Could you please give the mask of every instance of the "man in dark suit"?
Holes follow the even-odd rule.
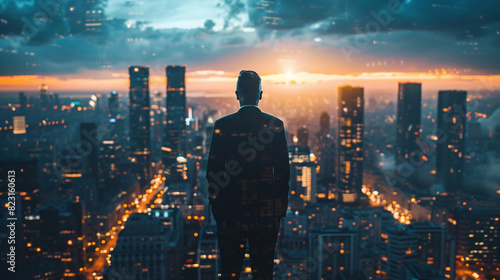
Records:
[[[222,272],[222,279],[239,279],[243,263],[246,244],[248,239],[253,279],[272,279],[275,247],[281,219],[286,214],[288,198],[290,170],[286,140],[283,122],[277,118],[261,111],[257,106],[262,97],[261,80],[257,72],[244,70],[239,73],[236,91],[236,96],[241,106],[238,112],[219,119],[215,122],[206,175],[209,185],[209,200],[217,226]]]

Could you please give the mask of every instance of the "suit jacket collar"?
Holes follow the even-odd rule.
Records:
[[[238,112],[247,111],[259,111],[259,112],[261,111],[260,108],[259,109],[257,105],[245,105],[241,106]]]

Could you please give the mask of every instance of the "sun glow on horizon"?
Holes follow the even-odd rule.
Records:
[[[288,72],[262,75],[263,86],[272,89],[281,86],[292,87],[296,86],[304,90],[306,86],[319,92],[323,88],[331,92],[332,85],[350,83],[368,87],[375,87],[379,88],[383,85],[392,87],[393,83],[405,81],[423,82],[427,90],[457,88],[455,89],[475,90],[479,87],[489,91],[500,90],[500,75],[462,75],[449,73],[397,72],[381,72],[342,74],[332,74],[286,71]],[[37,92],[41,83],[48,85],[53,92],[106,92],[114,90],[127,91],[129,86],[128,74],[119,72],[109,73],[101,76],[96,71],[95,75],[86,75],[81,78],[75,75],[49,76],[28,75],[6,76],[0,76],[1,91],[5,92],[12,91],[20,91]],[[212,70],[199,70],[187,73],[186,79],[188,91],[199,92],[232,92],[238,74],[228,72]],[[165,85],[165,76],[153,74],[150,78],[150,90],[162,90]]]

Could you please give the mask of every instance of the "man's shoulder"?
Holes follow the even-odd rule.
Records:
[[[276,131],[282,130],[284,128],[284,124],[282,120],[272,115],[262,112],[261,111],[262,123],[265,127],[270,127]]]
[[[257,116],[256,114],[255,117],[256,117],[255,121],[273,125],[274,126],[283,126],[283,121],[280,119],[270,114],[260,111]],[[241,120],[241,116],[239,116],[238,112],[231,114],[223,117],[216,120],[214,126],[219,127],[232,124]]]
[[[272,120],[276,122],[278,124],[282,124],[283,122],[282,120],[272,115],[267,113],[261,112],[261,115],[270,120]]]
[[[228,122],[234,119],[236,115],[236,113],[234,113],[229,115],[228,115],[220,118],[216,120],[214,125],[216,126],[223,125]]]

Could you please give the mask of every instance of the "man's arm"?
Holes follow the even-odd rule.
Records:
[[[283,216],[285,215],[288,202],[289,185],[290,173],[290,167],[288,154],[288,150],[284,127],[283,122],[279,120],[279,123],[275,129],[277,132],[276,137],[274,161],[274,180],[276,191],[276,198],[281,198],[281,205],[277,208],[281,208],[277,211],[281,211]]]
[[[222,139],[222,132],[220,126],[220,124],[217,120],[214,125],[214,130],[211,143],[207,167],[206,177],[208,182],[208,191],[209,201],[212,206],[213,207],[217,200],[217,196],[223,187],[224,182],[225,162],[223,154],[223,149],[224,145]]]

